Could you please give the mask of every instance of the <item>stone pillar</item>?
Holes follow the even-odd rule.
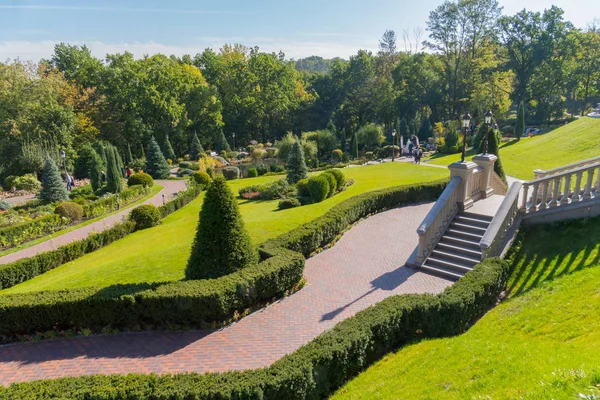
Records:
[[[494,191],[492,187],[492,174],[494,171],[494,165],[498,157],[493,154],[480,154],[473,157],[472,161],[484,169],[485,185],[484,198],[488,198],[494,194]]]
[[[457,189],[458,196],[457,201],[459,207],[462,211],[466,210],[472,206],[474,201],[471,197],[473,180],[473,170],[478,167],[474,162],[467,161],[463,162],[457,162],[453,163],[448,166],[451,172],[451,178],[457,176],[461,178],[461,181]]]

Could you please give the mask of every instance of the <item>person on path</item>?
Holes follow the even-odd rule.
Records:
[[[72,176],[67,173],[66,174],[66,180],[67,190],[70,191],[72,190],[72,187],[74,183]]]
[[[419,164],[421,163],[421,159],[423,152],[420,148],[417,148],[416,151],[416,163]]]
[[[126,169],[126,177],[129,178],[132,174],[132,170],[128,167]]]

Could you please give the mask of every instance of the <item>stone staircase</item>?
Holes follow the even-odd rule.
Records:
[[[491,216],[469,212],[459,212],[446,230],[429,256],[420,267],[423,271],[455,281],[459,279],[472,269],[477,264],[482,261],[482,252],[479,244],[481,240],[492,220]]]

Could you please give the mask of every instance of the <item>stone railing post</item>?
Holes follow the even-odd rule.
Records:
[[[457,189],[457,201],[459,208],[463,211],[471,207],[472,207],[474,200],[471,198],[473,181],[473,170],[477,167],[477,163],[466,161],[464,162],[457,162],[453,163],[448,166],[451,172],[451,178],[458,177],[461,179]]]
[[[473,162],[484,169],[484,188],[481,188],[481,190],[484,194],[484,198],[488,198],[494,194],[494,190],[492,186],[492,174],[494,170],[494,165],[498,157],[493,154],[480,154],[473,157]]]

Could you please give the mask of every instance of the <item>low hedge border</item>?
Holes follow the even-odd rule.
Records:
[[[262,260],[256,265],[217,279],[210,280],[184,281],[161,284],[118,285],[105,288],[92,288],[5,295],[0,297],[0,341],[7,342],[13,340],[19,336],[57,329],[91,330],[98,331],[106,327],[125,329],[169,328],[176,326],[196,327],[225,320],[244,308],[280,296],[286,291],[291,289],[302,279],[305,261],[304,257],[334,238],[348,226],[365,216],[394,206],[437,199],[444,189],[447,181],[438,181],[430,183],[397,187],[363,194],[342,202],[317,219],[275,239],[266,242],[258,248]]]
[[[119,209],[138,200],[149,193],[151,189],[147,188],[142,185],[134,185],[119,193],[119,202],[117,202],[117,197],[113,195],[103,198],[97,200],[84,205],[83,204],[84,216],[85,219],[94,218]]]
[[[248,399],[276,400],[281,399],[323,399],[386,354],[412,341],[424,338],[434,338],[457,335],[465,331],[473,321],[494,305],[505,286],[509,272],[509,264],[499,259],[488,259],[479,264],[463,278],[440,294],[400,295],[390,297],[375,305],[338,324],[295,352],[277,361],[269,367],[241,372],[213,373],[204,374],[190,373],[163,376],[134,374],[105,376],[97,375],[19,383],[6,388],[0,388],[0,399],[48,399],[103,400],[148,399],[164,400],[169,399],[233,399],[237,400]]]
[[[76,241],[52,251],[44,252],[30,258],[22,259],[8,264],[0,265],[0,290],[5,289],[26,281],[46,272],[101,248],[127,236],[135,231],[135,223],[129,221],[117,224],[111,228],[102,232],[93,234],[84,239]],[[176,198],[159,207],[162,218],[178,210],[196,198],[202,192],[203,186],[193,185]]]

